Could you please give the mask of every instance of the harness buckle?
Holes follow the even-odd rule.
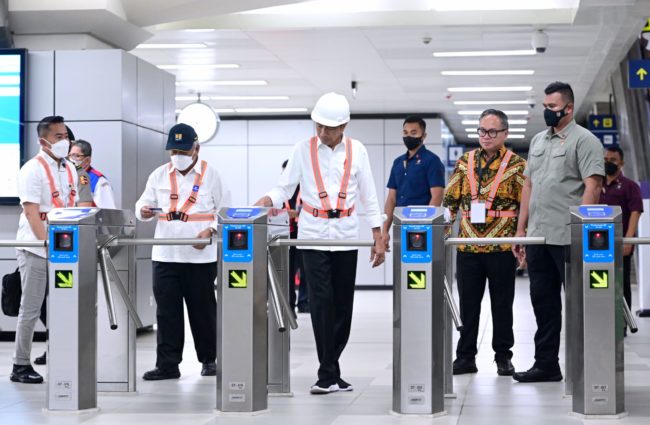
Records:
[[[329,209],[331,210],[327,210],[328,219],[340,218],[340,215],[341,211],[337,209]]]
[[[196,203],[196,199],[197,200],[195,196],[191,195],[188,199],[188,201],[192,203]]]
[[[347,193],[345,192],[339,192],[338,196],[342,199],[346,199],[347,195]]]
[[[40,212],[39,214],[41,221],[46,221],[47,219],[47,213],[43,212]]]
[[[312,215],[315,217],[319,217],[319,211],[315,208],[313,208],[312,211]]]
[[[60,194],[59,195],[59,191],[56,191],[51,194],[52,198],[58,198]]]
[[[324,191],[319,193],[319,198],[323,199],[324,198],[328,197],[328,195],[326,191]]]
[[[168,220],[171,221],[179,220],[185,222],[187,222],[189,217],[188,216],[188,215],[180,211],[174,211],[169,213],[168,214]]]
[[[178,194],[170,194],[170,199],[173,200],[178,200]]]

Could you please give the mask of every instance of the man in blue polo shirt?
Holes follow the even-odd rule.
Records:
[[[407,149],[406,153],[396,158],[393,164],[387,185],[389,192],[385,204],[385,213],[387,218],[384,224],[383,238],[387,249],[389,249],[390,235],[389,231],[393,220],[393,214],[395,206],[426,205],[441,206],[445,184],[445,167],[438,156],[425,148],[424,143],[426,136],[426,122],[419,116],[408,116],[405,120],[403,126],[403,141]]]

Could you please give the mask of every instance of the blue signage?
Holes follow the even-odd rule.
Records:
[[[597,137],[605,147],[619,145],[619,137],[617,129],[617,121],[615,115],[590,115],[588,118],[588,129]]]
[[[631,89],[646,89],[650,88],[650,60],[630,60],[628,65],[629,73],[628,78],[628,87]]]
[[[614,262],[614,223],[590,223],[583,225],[583,261],[593,263],[605,263]],[[602,242],[594,242],[602,238]]]
[[[460,145],[447,145],[447,167],[454,167],[457,161],[464,153],[464,146]]]
[[[613,209],[608,206],[580,206],[579,211],[582,216],[589,218],[605,218],[613,216]]]
[[[425,206],[421,207],[407,207],[403,209],[403,214],[405,218],[414,219],[423,219],[430,218],[434,216],[436,212],[436,207],[430,207]]]
[[[78,240],[78,226],[74,225],[49,225],[48,257],[51,263],[76,263],[78,260],[79,245]]]
[[[227,217],[234,219],[246,219],[250,218],[259,214],[261,208],[229,208],[227,211]]]
[[[403,225],[401,231],[402,256],[401,261],[404,263],[427,263],[432,261],[432,230],[430,225]]]
[[[225,224],[222,230],[222,254],[224,262],[230,262],[245,263],[252,262],[253,258],[253,225],[249,224]]]

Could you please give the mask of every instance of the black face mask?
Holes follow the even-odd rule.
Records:
[[[562,110],[558,111],[553,111],[547,108],[544,109],[544,117],[546,125],[550,127],[556,127],[559,123],[562,118],[567,115],[566,110],[565,112],[566,106]]]
[[[605,161],[604,168],[605,166],[605,171],[606,175],[611,176],[615,175],[618,172],[619,168],[615,163],[607,161]]]
[[[421,137],[416,137],[406,136],[402,138],[405,145],[408,150],[412,150],[418,147],[422,142],[423,141]]]

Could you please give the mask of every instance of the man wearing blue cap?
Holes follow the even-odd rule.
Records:
[[[184,340],[184,322],[183,299],[185,301],[198,359],[203,365],[201,376],[216,376],[216,301],[214,291],[214,283],[217,273],[217,245],[201,246],[154,246],[152,250],[153,272],[153,291],[157,306],[157,356],[156,367],[142,375],[145,380],[175,379],[180,377],[179,365],[182,360]],[[217,231],[216,213],[221,203],[223,190],[218,173],[204,161],[198,161],[199,147],[198,138],[193,128],[185,124],[177,124],[170,129],[166,149],[170,154],[170,161],[153,171],[135,208],[137,218],[142,221],[158,220],[155,232],[155,238],[209,238]]]

